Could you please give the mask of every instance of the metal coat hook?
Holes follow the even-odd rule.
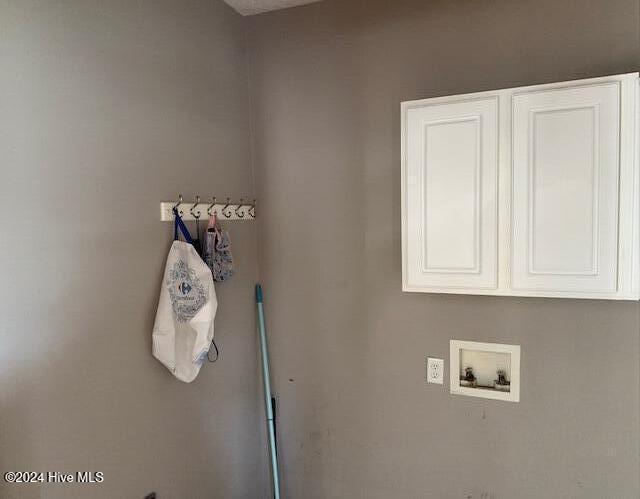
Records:
[[[236,215],[240,218],[244,218],[245,215],[246,214],[240,211],[244,205],[244,201],[243,198],[240,198],[240,202],[236,208],[235,211]]]
[[[200,202],[200,197],[198,196],[196,196],[196,202],[191,206],[190,211],[191,215],[196,219],[198,219],[200,218],[202,214],[199,210],[197,216],[194,212],[194,210],[196,207]]]
[[[178,202],[173,206],[173,210],[181,215],[182,215],[183,212],[178,212],[179,205],[180,206],[183,202],[183,197],[180,193],[179,195]]]
[[[212,202],[207,209],[207,212],[209,216],[212,216],[212,214],[211,210],[214,209],[216,203],[216,199],[215,195],[212,199]]]
[[[227,218],[231,217],[231,213],[227,213],[225,210],[227,210],[229,207],[231,203],[231,201],[229,197],[227,197],[227,201],[225,206],[223,207],[221,211],[223,215]]]

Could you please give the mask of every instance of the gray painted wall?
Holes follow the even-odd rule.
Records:
[[[456,0],[348,1],[329,0],[315,4],[250,18],[251,78],[258,194],[261,200],[260,265],[267,292],[275,386],[280,399],[280,434],[286,496],[292,498],[462,498],[539,499],[592,498],[633,499],[639,497],[640,307],[637,303],[410,294],[401,293],[400,192],[400,101],[404,100],[639,70],[639,0]],[[450,396],[446,387],[425,384],[424,356],[447,356],[450,338],[521,344],[523,393],[519,404]]]
[[[106,482],[95,486],[33,485],[9,487],[0,479],[1,498],[140,498],[154,489],[160,499],[261,497],[267,488],[252,295],[257,269],[255,223],[229,224],[239,273],[229,283],[217,287],[219,303],[216,336],[223,353],[219,363],[205,366],[193,385],[179,382],[151,356],[151,332],[166,253],[172,236],[171,225],[159,222],[159,201],[176,198],[177,194],[252,197],[245,21],[219,0],[72,1],[0,0],[0,276],[0,470],[72,471],[81,470],[103,471]]]
[[[281,454],[287,498],[637,498],[640,493],[640,307],[634,303],[407,294],[400,292],[399,104],[402,100],[638,70],[639,62],[639,0],[328,1],[244,20],[218,1],[72,1],[0,0],[0,129],[0,276],[0,470],[104,471],[102,486],[0,486],[2,498],[136,498],[156,489],[160,499],[268,497],[251,287],[257,273],[256,244],[264,281],[276,390],[279,395]],[[218,290],[217,338],[223,350],[221,362],[206,367],[193,385],[181,384],[150,356],[150,334],[171,227],[158,221],[157,201],[183,195],[252,195],[250,128],[252,132],[261,222],[231,226],[239,274]],[[523,402],[514,404],[450,396],[445,388],[424,384],[424,355],[447,356],[449,338],[522,344]],[[250,127],[247,61],[250,66],[253,121]],[[249,26],[249,62],[244,29]]]

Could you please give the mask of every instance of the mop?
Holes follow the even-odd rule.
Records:
[[[255,294],[257,307],[262,365],[262,374],[264,390],[265,406],[269,443],[269,447],[272,478],[275,499],[280,499],[279,481],[275,430],[274,411],[274,400],[271,394],[269,366],[263,303],[262,289],[260,283],[255,286]]]

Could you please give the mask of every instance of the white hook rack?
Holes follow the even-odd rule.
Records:
[[[212,207],[211,203],[203,202],[196,203],[187,201],[183,201],[178,205],[178,210],[182,219],[186,221],[196,220],[196,216],[200,216],[199,220],[204,221],[208,220],[209,214],[208,209],[213,214],[215,214],[219,220],[255,220],[255,206],[254,202],[241,204],[232,202],[226,203],[222,203],[216,202]],[[168,201],[160,203],[161,213],[161,221],[174,221],[173,209],[178,203],[175,201]]]

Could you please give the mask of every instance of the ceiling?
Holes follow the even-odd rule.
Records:
[[[245,16],[257,14],[268,11],[282,9],[305,4],[316,2],[321,0],[225,0],[226,3],[233,7],[236,11]]]

